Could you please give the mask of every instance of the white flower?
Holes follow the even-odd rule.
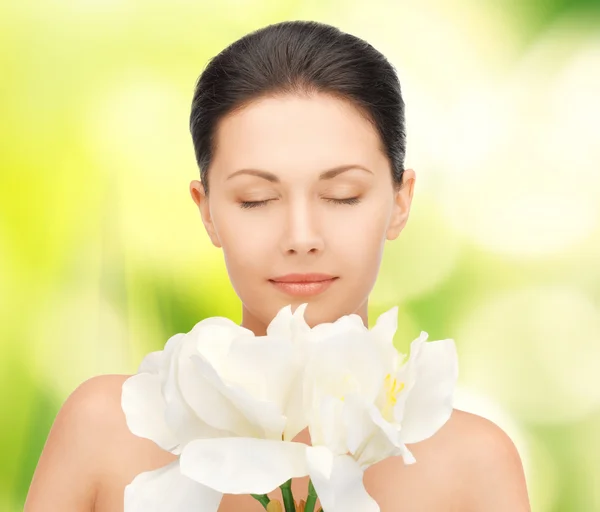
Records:
[[[148,354],[135,374],[123,384],[122,405],[130,430],[181,457],[163,468],[139,474],[125,489],[125,512],[216,511],[223,494],[266,494],[291,478],[310,475],[325,512],[376,512],[380,509],[363,487],[363,470],[388,456],[401,455],[407,465],[416,462],[406,445],[431,437],[450,417],[457,370],[456,354],[453,339],[425,343],[427,332],[412,342],[409,361],[403,365],[404,355],[397,352],[392,343],[397,326],[397,307],[381,315],[370,331],[358,315],[345,315],[336,321],[309,328],[304,319],[305,303],[292,314],[290,305],[280,310],[268,327],[266,335],[261,337],[220,316],[201,321],[188,333],[170,337],[163,351]],[[291,441],[307,425],[310,430],[312,446]]]
[[[311,348],[304,376],[305,390],[304,394],[312,445],[326,447],[329,455],[307,451],[309,473],[324,510],[328,512],[357,512],[380,511],[377,503],[367,493],[362,482],[364,469],[388,457],[401,455],[406,465],[416,462],[406,444],[417,443],[433,435],[449,418],[453,409],[453,394],[458,374],[457,356],[454,341],[449,339],[426,343],[427,333],[423,332],[411,345],[409,361],[403,364],[404,355],[397,352],[392,343],[397,326],[397,308],[393,308],[380,316],[372,329],[368,330],[357,315],[348,315],[333,323],[314,327],[313,332],[319,339]]]
[[[215,317],[200,321],[188,334],[177,334],[169,339],[163,350],[147,354],[137,372],[122,385],[122,405],[128,427],[135,435],[153,440],[160,447],[180,456],[176,461],[158,470],[141,473],[125,488],[125,512],[149,512],[170,510],[207,512],[217,510],[223,493],[245,494],[269,492],[290,478],[306,475],[306,445],[290,442],[290,432],[303,430],[300,396],[289,396],[300,366],[296,360],[298,343],[291,334],[297,321],[289,306],[280,310],[269,326],[269,335],[261,337],[225,318]],[[295,418],[295,423],[288,421],[287,416]]]

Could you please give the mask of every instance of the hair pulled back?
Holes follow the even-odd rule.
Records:
[[[380,136],[381,148],[391,165],[393,183],[399,187],[402,183],[406,144],[404,102],[402,98],[400,85],[395,69],[382,54],[365,41],[325,23],[298,20],[276,23],[249,33],[231,44],[210,60],[195,85],[190,118],[190,129],[196,158],[205,192],[208,196],[208,172],[216,147],[216,134],[219,123],[224,117],[242,109],[252,102],[262,98],[291,94],[308,96],[315,93],[324,93],[351,103],[376,130]]]

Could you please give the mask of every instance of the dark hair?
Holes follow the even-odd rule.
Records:
[[[404,104],[398,79],[395,69],[382,54],[365,41],[329,25],[313,21],[284,21],[254,31],[237,40],[211,59],[196,83],[190,117],[190,130],[202,182],[208,195],[208,170],[216,148],[216,134],[219,121],[227,115],[240,110],[256,99],[287,94],[308,95],[321,92],[352,103],[380,134],[381,149],[390,161],[393,181],[396,186],[402,186],[406,142]]]

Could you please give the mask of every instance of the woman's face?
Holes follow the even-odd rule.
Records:
[[[201,181],[193,180],[190,185],[191,194],[200,211],[204,225],[214,245],[222,248],[230,280],[243,305],[242,325],[261,335],[280,308],[291,303],[293,311],[300,303],[309,302],[304,316],[309,325],[333,321],[344,314],[359,313],[367,327],[367,300],[377,277],[385,241],[395,239],[407,221],[412,197],[415,175],[411,169],[405,170],[404,188],[394,190],[389,162],[379,148],[380,142],[375,129],[349,103],[320,93],[309,98],[292,95],[262,99],[223,119],[217,133],[217,148],[209,172],[209,197],[205,196]],[[274,284],[273,279],[292,274],[320,273],[335,277],[324,290],[310,295],[297,295],[300,286]]]

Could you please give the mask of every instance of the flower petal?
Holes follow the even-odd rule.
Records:
[[[311,328],[306,322],[304,317],[305,313],[308,303],[303,303],[298,306],[294,311],[291,329],[292,338],[295,339],[301,336],[305,336],[311,332]]]
[[[159,469],[140,473],[125,487],[124,496],[124,512],[163,512],[167,511],[188,512],[217,512],[222,498],[222,493],[198,483],[181,474],[179,460],[175,461]]]
[[[403,442],[407,444],[416,443],[429,438],[447,422],[453,412],[453,396],[458,376],[458,362],[455,342],[451,339],[423,343],[418,355],[413,362],[414,382],[404,397],[402,427],[400,434]],[[396,408],[393,413],[396,417]]]
[[[231,320],[225,317],[210,317],[198,322],[187,335],[193,342],[194,352],[202,354],[220,373],[221,369],[221,364],[226,361],[231,343],[238,338],[254,338],[254,332],[237,324]]]
[[[343,412],[343,418],[344,428],[346,432],[346,439],[348,451],[353,455],[363,448],[374,433],[375,427],[367,411],[368,406],[358,394],[353,393],[345,397]]]
[[[146,373],[139,373],[128,378],[122,385],[121,404],[129,430],[136,436],[149,439],[165,450],[170,451],[179,444],[178,436],[169,428],[165,419],[166,404],[162,394],[160,377],[156,374]]]
[[[384,418],[380,410],[372,405],[367,408],[367,412],[371,420],[389,441],[393,446],[399,447],[403,444],[401,439],[399,426],[393,425]]]
[[[239,436],[257,436],[261,434],[260,429],[252,425],[236,405],[230,399],[228,389],[215,369],[203,356],[194,353],[188,359],[181,359],[179,373],[179,386],[184,400],[201,419],[216,429],[229,431]]]
[[[261,437],[280,439],[284,428],[286,420],[279,405],[270,401],[257,399],[240,386],[225,383],[210,364],[197,354],[190,357],[195,368],[181,373],[180,385],[187,401],[200,416],[216,428],[226,429],[240,436]]]
[[[307,446],[306,450],[307,468],[312,468],[312,472],[328,480],[330,479],[333,468],[333,464],[335,455],[331,450],[324,446]]]
[[[266,328],[266,335],[270,337],[280,338],[291,339],[291,328],[293,316],[291,310],[291,304],[281,308]]]
[[[219,374],[228,384],[236,384],[248,392],[256,399],[274,402],[282,409],[292,381],[297,371],[293,357],[293,347],[289,338],[277,338],[264,336],[249,338],[238,338],[232,341],[228,355]]]
[[[314,326],[311,331],[311,335],[318,341],[323,341],[335,335],[343,334],[347,335],[352,334],[364,334],[368,332],[368,329],[359,315],[353,313],[351,314],[344,315],[333,322],[325,322]]]
[[[321,392],[340,398],[351,392],[358,392],[368,401],[373,401],[379,394],[385,373],[385,367],[376,347],[366,329],[361,332],[356,330],[352,332],[337,332],[330,337],[317,343],[312,347],[311,354],[307,362],[305,372],[307,382],[314,383]],[[306,400],[309,404],[313,400],[310,395],[312,388],[308,385],[305,389]]]
[[[405,358],[405,354],[400,353],[393,344],[393,340],[398,324],[398,306],[394,307],[380,315],[377,320],[375,325],[371,328],[370,332],[379,348],[381,356],[390,372],[396,372]]]
[[[287,419],[284,429],[283,436],[283,441],[292,441],[296,435],[306,428],[308,424],[307,412],[304,406],[304,378],[303,371],[298,370],[295,377],[290,386],[289,392],[285,402],[285,406],[283,412]]]
[[[418,366],[416,363],[421,353],[421,351],[428,337],[428,333],[421,330],[420,336],[411,342],[409,359],[399,368],[395,375],[396,381],[403,384],[403,391],[397,395],[396,400],[397,402],[393,410],[394,421],[400,424],[403,420],[405,404],[415,383],[417,376]]]
[[[371,440],[358,461],[363,469],[388,457],[401,455],[405,465],[415,464],[416,460],[412,453],[406,446],[402,438],[402,427],[399,428],[395,425],[387,421],[382,415],[380,410],[373,406],[368,411],[373,423],[378,429]]]
[[[177,351],[186,338],[186,334],[182,333],[178,333],[170,337],[165,344],[163,350],[148,353],[143,359],[138,367],[137,373],[150,373],[159,374],[163,380],[166,377],[172,356],[173,353]]]
[[[209,425],[200,419],[183,399],[180,395],[175,395],[167,405],[165,415],[165,419],[168,425],[175,434],[179,442],[179,447],[170,451],[175,454],[179,455],[184,447],[190,440],[219,437],[229,437],[233,434],[226,430],[220,430]]]
[[[189,443],[183,451],[180,458],[182,473],[192,479],[223,493],[234,494],[264,494],[272,491],[290,478],[307,476],[306,457],[306,445],[302,443],[277,441],[251,438],[233,437],[228,438],[196,440]]]
[[[379,512],[380,508],[377,503],[367,492],[364,486],[363,480],[364,472],[350,455],[339,455],[334,457],[330,477],[327,477],[311,455],[307,452],[307,460],[310,476],[324,511],[329,512]]]
[[[393,337],[397,329],[398,321],[398,306],[395,306],[390,309],[379,316],[371,330],[372,332],[376,334],[381,342],[389,345],[393,343]]]
[[[193,408],[184,395],[185,388],[181,384],[196,378],[190,358],[196,353],[196,341],[193,336],[182,335],[179,342],[173,346],[169,355],[168,366],[164,371],[161,379],[163,396],[166,403],[165,420],[170,429],[175,433],[180,444],[172,453],[180,454],[183,446],[191,439],[211,437],[227,437],[231,434],[228,429],[218,425],[208,424],[200,414]],[[194,395],[202,394],[210,396],[210,387],[202,382],[195,382]],[[187,379],[180,376],[185,375]]]
[[[138,367],[137,373],[148,373],[159,374],[159,372],[163,366],[164,358],[164,350],[159,350],[161,351],[156,351],[146,354]]]
[[[313,401],[309,415],[309,428],[312,445],[323,445],[336,454],[342,454],[347,452],[346,438],[346,434],[343,428],[343,420],[342,413],[344,406],[344,401],[327,394],[321,395],[317,393],[313,393]]]
[[[412,455],[401,441],[398,427],[386,421],[379,410],[374,404],[366,402],[357,395],[346,396],[344,403],[344,426],[346,433],[348,450],[363,470],[372,465],[388,457],[400,455],[405,456],[405,465],[411,462]]]

